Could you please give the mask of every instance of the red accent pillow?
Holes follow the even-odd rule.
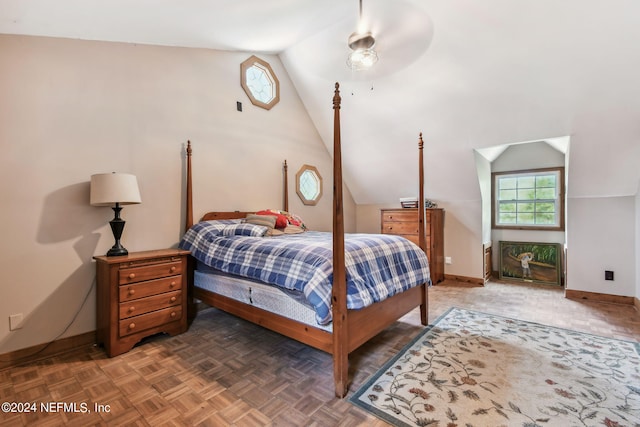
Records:
[[[276,217],[275,229],[276,228],[281,228],[281,229],[285,228],[288,224],[287,218],[283,215],[269,210],[263,210],[255,213],[257,215],[271,215]]]

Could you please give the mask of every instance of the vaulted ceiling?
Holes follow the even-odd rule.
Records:
[[[358,26],[358,0],[101,0],[0,0],[0,33],[23,34],[230,50],[278,54],[328,149],[332,146],[332,95],[335,82],[341,83],[344,176],[357,203],[394,203],[400,197],[416,195],[415,172],[418,132],[424,132],[428,197],[437,200],[476,200],[479,196],[473,149],[484,150],[511,143],[569,137],[569,197],[604,197],[636,194],[640,180],[640,16],[640,3],[636,0],[390,0],[363,0],[363,21],[374,34],[380,59],[373,70],[355,73],[346,68],[347,38]]]

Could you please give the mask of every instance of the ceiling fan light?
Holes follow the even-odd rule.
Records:
[[[347,64],[349,68],[355,71],[365,70],[371,68],[378,60],[377,52],[373,48],[375,44],[375,39],[370,32],[360,33],[356,32],[351,34],[348,40],[348,45],[352,50],[347,59]]]
[[[373,48],[362,48],[356,49],[350,53],[347,59],[347,64],[349,68],[355,71],[359,71],[368,69],[372,67],[378,60],[378,56],[376,52]]]

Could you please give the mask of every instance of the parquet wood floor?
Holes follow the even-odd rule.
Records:
[[[331,356],[216,310],[208,309],[199,313],[188,332],[177,337],[155,336],[126,354],[109,359],[100,348],[92,347],[22,366],[0,371],[0,402],[37,403],[38,411],[30,413],[0,413],[0,423],[4,426],[88,426],[92,425],[127,426],[386,426],[384,422],[364,412],[347,401],[335,398],[333,392]],[[626,340],[640,341],[640,315],[634,307],[564,299],[563,290],[555,287],[491,282],[482,288],[445,281],[429,290],[430,305],[429,322],[433,321],[450,307],[455,306]],[[352,392],[421,330],[418,311],[413,311],[351,354]],[[57,411],[43,412],[39,404],[49,402],[76,405],[77,413],[60,406]],[[103,411],[96,411],[95,404],[102,405]],[[85,403],[89,412],[83,413]]]

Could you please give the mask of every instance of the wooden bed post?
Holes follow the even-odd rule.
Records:
[[[186,195],[186,211],[185,234],[193,224],[193,210],[192,187],[192,179],[191,158],[192,152],[191,143],[189,139],[187,142],[186,154],[187,166],[187,179],[186,186],[187,184]]]
[[[424,144],[422,134],[420,131],[418,144],[419,152],[419,195],[418,208],[419,222],[418,220],[419,228],[419,246],[427,255],[427,249],[425,227],[425,213],[424,186],[424,171],[423,148]],[[428,324],[427,314],[428,312],[428,294],[427,285],[425,284],[422,288],[422,292],[420,310],[421,322],[424,326]]]
[[[333,100],[334,118],[334,138],[333,189],[333,283],[332,287],[333,345],[333,363],[335,387],[335,395],[340,398],[346,396],[348,385],[348,356],[349,350],[348,345],[346,287],[346,274],[344,248],[344,225],[343,210],[341,150],[340,121],[340,105],[341,101],[338,82],[336,83]]]
[[[188,140],[186,150],[187,171],[186,186],[186,208],[185,233],[190,229],[193,224],[193,204],[192,181],[192,168],[191,161],[192,151],[190,139]],[[187,321],[190,326],[197,314],[197,306],[194,293],[195,292],[194,285],[195,260],[191,255],[187,259]]]
[[[288,167],[286,159],[285,158],[283,167],[284,183],[283,187],[284,189],[284,198],[283,203],[284,207],[284,211],[288,212]]]
[[[189,301],[188,310],[189,322],[196,316],[195,297],[205,303],[239,317],[277,332],[318,349],[332,353],[335,394],[339,399],[346,396],[349,383],[349,353],[357,348],[416,307],[420,303],[422,323],[426,325],[428,304],[426,284],[413,288],[372,305],[358,310],[347,310],[347,287],[345,257],[345,243],[342,166],[341,155],[340,107],[341,101],[339,85],[336,82],[333,100],[334,117],[333,210],[333,278],[331,300],[332,305],[333,329],[331,333],[327,331],[264,309],[229,298],[223,295],[194,286],[195,257],[189,256],[187,289]],[[420,191],[419,204],[421,214],[419,224],[421,249],[426,250],[424,195],[424,168],[422,156],[423,141],[420,133],[419,147]],[[191,144],[187,141],[186,153],[187,167],[187,200],[185,225],[187,230],[193,226]],[[204,220],[245,218],[249,212],[232,211],[234,212],[208,212],[201,218]],[[285,185],[284,209],[288,209],[288,192]],[[287,164],[285,159],[284,166],[285,184],[287,180]]]

